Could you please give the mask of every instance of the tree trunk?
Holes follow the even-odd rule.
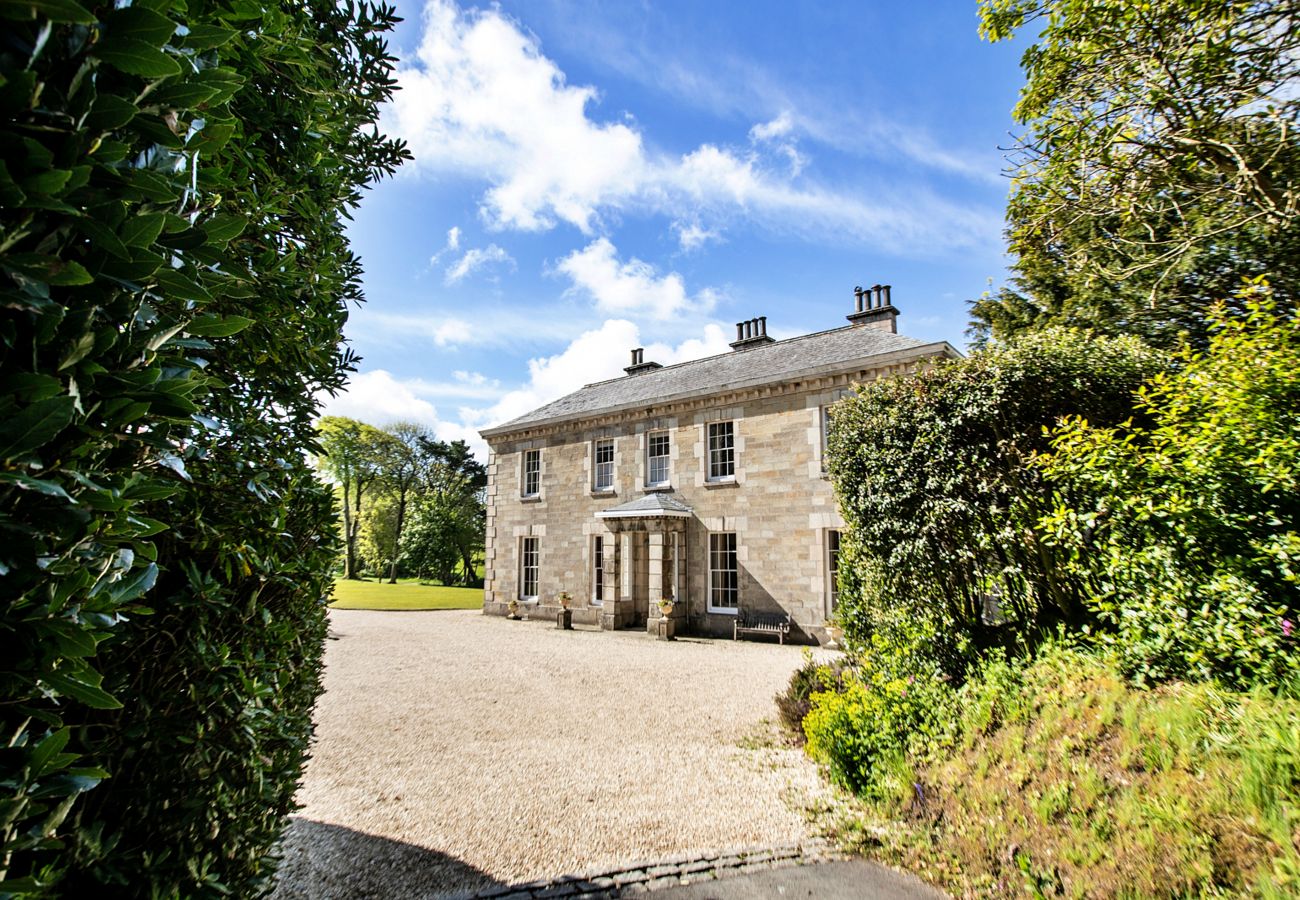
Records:
[[[355,489],[355,502],[354,513],[352,517],[352,531],[348,538],[349,546],[349,551],[353,558],[353,564],[354,578],[360,580],[361,576],[356,570],[355,565],[356,548],[362,519],[362,500],[364,485],[364,480],[357,479]]]
[[[343,516],[345,547],[345,563],[344,578],[353,580],[357,578],[356,569],[354,535],[350,505],[351,500],[349,486],[349,480],[345,479],[342,484],[343,492]]]
[[[389,582],[391,584],[397,584],[397,568],[401,537],[404,521],[404,516],[407,497],[406,487],[399,490],[399,496],[397,516],[392,553]]]

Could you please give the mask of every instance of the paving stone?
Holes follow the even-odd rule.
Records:
[[[640,869],[635,870],[616,873],[613,877],[613,881],[616,886],[621,887],[631,884],[646,881],[646,873]]]

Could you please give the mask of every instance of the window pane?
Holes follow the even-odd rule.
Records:
[[[521,598],[534,598],[538,596],[539,539],[534,537],[529,537],[522,540],[521,564]]]
[[[603,536],[596,535],[593,539],[593,602],[598,603],[603,602],[604,556]]]
[[[733,609],[738,607],[738,568],[735,533],[710,534],[710,607]]]
[[[668,432],[654,432],[649,435],[647,446],[647,484],[652,485],[665,484],[669,482],[669,472],[670,440]]]
[[[524,481],[522,493],[526,496],[534,496],[539,493],[540,485],[540,450],[530,450],[525,453],[524,462],[523,481]]]
[[[827,545],[828,576],[831,613],[835,612],[838,600],[838,561],[841,532],[833,530],[827,533],[828,547]]]
[[[734,431],[732,422],[712,423],[708,427],[709,478],[724,478],[734,476]]]
[[[594,485],[596,489],[610,489],[613,485],[614,463],[614,442],[610,440],[596,441],[594,449]]]

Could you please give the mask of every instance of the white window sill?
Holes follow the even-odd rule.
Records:
[[[660,483],[656,484],[648,484],[643,487],[643,492],[649,493],[671,491],[673,490],[671,483]]]
[[[733,487],[739,485],[734,476],[729,477],[714,479],[706,479],[704,486],[708,488]]]
[[[606,488],[591,488],[590,495],[594,497],[616,497],[617,493],[616,489],[612,487]]]
[[[730,615],[734,616],[738,614],[738,608],[717,608],[711,606],[707,607],[707,612],[711,614]]]
[[[519,498],[521,503],[533,503],[540,502],[544,498],[539,494],[532,495],[524,495]]]

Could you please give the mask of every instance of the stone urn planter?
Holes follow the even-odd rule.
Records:
[[[670,618],[673,612],[675,604],[672,599],[666,599],[659,601],[658,606],[661,613],[661,618],[666,619]]]
[[[825,629],[829,640],[826,646],[829,649],[842,649],[843,629],[837,624],[828,622]]]
[[[516,620],[520,620],[519,611],[520,605],[517,599],[511,599],[507,605],[509,619]]]

